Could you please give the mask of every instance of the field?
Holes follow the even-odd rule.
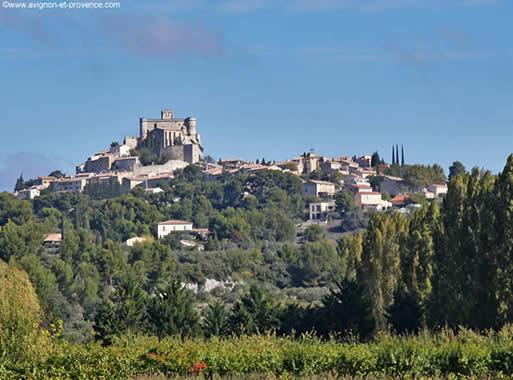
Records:
[[[115,341],[113,345],[106,347],[96,344],[71,344],[47,335],[38,338],[33,349],[28,348],[12,355],[4,355],[0,367],[0,379],[30,378],[35,379],[154,379],[199,377],[204,378],[281,378],[423,378],[509,378],[513,373],[513,329],[507,327],[498,332],[479,334],[463,329],[457,333],[443,331],[436,335],[425,333],[415,337],[397,337],[384,334],[367,343],[338,342],[334,340],[324,341],[308,336],[303,336],[297,339],[282,338],[271,335],[207,340],[202,339],[158,338],[127,335]]]

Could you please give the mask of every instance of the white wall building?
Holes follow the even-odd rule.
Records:
[[[433,184],[429,186],[428,185],[427,191],[428,191],[434,194],[434,197],[437,198],[441,196],[446,194],[448,190],[448,188],[446,184]]]
[[[354,195],[354,200],[355,206],[362,208],[368,209],[372,209],[383,210],[392,207],[392,203],[388,201],[382,199],[381,193],[375,192],[359,192]]]
[[[40,196],[40,190],[36,188],[32,187],[30,188],[24,189],[17,192],[16,196],[20,199],[25,200],[31,200],[35,198]]]
[[[303,190],[303,195],[306,197],[330,196],[335,194],[335,184],[326,181],[314,180],[309,180],[304,183]]]
[[[163,238],[171,233],[175,232],[192,231],[193,229],[193,223],[188,221],[178,220],[169,220],[162,222],[158,223],[157,228],[157,234],[159,239]]]
[[[309,220],[326,220],[329,213],[335,211],[336,205],[335,201],[331,201],[329,202],[323,202],[311,203],[309,206]]]

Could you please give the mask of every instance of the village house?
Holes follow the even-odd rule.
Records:
[[[69,177],[61,178],[53,182],[52,186],[53,186],[54,191],[59,192],[72,192],[79,193],[83,191],[87,184],[88,178],[92,176],[92,174],[85,173],[87,174],[83,175],[78,175],[74,177]]]
[[[362,178],[366,179],[371,176],[375,176],[376,175],[376,171],[372,169],[371,169],[360,168],[355,171],[354,170],[354,174]]]
[[[425,192],[425,194],[431,193],[432,194],[431,198],[438,198],[446,194],[448,190],[448,188],[446,184],[433,184],[428,186]],[[425,198],[428,198],[427,194]]]
[[[325,174],[329,174],[340,173],[344,175],[349,175],[349,166],[344,164],[340,162],[329,160],[327,160],[320,163],[320,168],[322,173]]]
[[[327,202],[321,202],[311,203],[309,206],[309,217],[310,221],[316,221],[323,220],[321,221],[327,220],[330,213],[335,211],[336,207],[335,201],[331,201]]]
[[[292,160],[288,160],[288,161],[281,162],[274,164],[277,166],[283,171],[285,172],[289,172],[296,175],[302,174],[303,170],[303,167],[301,163],[297,161]]]
[[[157,228],[157,235],[159,239],[161,239],[170,234],[174,232],[182,232],[193,231],[193,223],[188,221],[178,220],[169,220],[162,222],[158,223]]]
[[[17,198],[23,200],[31,200],[35,198],[40,196],[40,190],[36,187],[32,187],[25,189],[21,190],[16,193]]]
[[[59,248],[62,244],[62,234],[60,233],[52,233],[47,235],[46,235],[44,240],[43,242],[43,246],[48,249],[54,249]]]
[[[214,180],[219,176],[223,174],[223,166],[207,163],[203,172],[204,173],[207,180]]]
[[[383,176],[383,180],[379,185],[381,193],[387,193],[393,197],[399,194],[404,194],[409,190],[403,179],[399,177],[387,176]]]
[[[393,205],[391,202],[383,200],[381,194],[377,192],[358,192],[354,194],[354,202],[355,206],[363,209],[367,209],[384,210],[389,208]]]
[[[136,156],[129,156],[125,157],[120,157],[114,160],[111,169],[114,170],[133,172],[137,167],[141,165],[138,157]]]
[[[322,197],[331,196],[335,194],[335,184],[326,181],[314,180],[307,180],[303,186],[303,196],[308,197]]]
[[[249,163],[240,159],[230,158],[231,159],[227,159],[219,160],[218,164],[225,169],[237,169],[244,164],[245,164]]]
[[[368,184],[364,183],[360,184],[351,184],[347,186],[349,190],[350,190],[354,193],[365,192],[370,193],[368,192],[373,192],[373,191],[372,187]]]
[[[42,190],[46,189],[58,178],[51,176],[41,176],[37,178],[36,184],[41,187],[39,188]]]
[[[369,168],[371,167],[372,157],[371,155],[364,155],[356,159],[356,161],[360,167],[365,168]]]
[[[130,150],[133,149],[129,145],[125,144],[120,145],[119,144],[112,146],[111,146],[109,150],[109,152],[117,158],[125,157],[130,156]]]

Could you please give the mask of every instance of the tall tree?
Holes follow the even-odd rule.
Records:
[[[510,155],[502,172],[499,174],[494,191],[495,195],[494,207],[496,211],[496,219],[494,224],[495,236],[495,249],[497,252],[498,261],[497,276],[498,287],[497,291],[499,304],[501,305],[499,312],[500,323],[513,322],[513,208],[512,204],[513,200],[513,155]]]
[[[401,147],[401,166],[404,166],[405,164],[404,150],[404,146],[402,144]]]
[[[395,148],[393,144],[392,146],[392,165],[395,165],[396,163]]]
[[[448,177],[449,181],[456,176],[460,174],[462,174],[466,172],[465,166],[459,161],[454,161],[450,167],[449,168],[449,175]]]
[[[19,178],[17,179],[15,184],[14,191],[17,192],[23,189],[24,188],[24,184],[23,173],[21,173]]]
[[[379,154],[377,151],[373,153],[371,159],[371,167],[376,167],[381,161],[381,159]]]
[[[368,290],[370,296],[374,318],[376,322],[376,326],[378,330],[385,329],[386,325],[385,311],[393,302],[393,294],[397,286],[401,273],[400,262],[400,251],[407,232],[407,221],[401,214],[395,214],[391,215],[380,213],[375,213],[371,219],[364,238],[362,257],[362,263],[358,277]]]

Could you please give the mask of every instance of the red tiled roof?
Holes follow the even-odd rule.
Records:
[[[167,220],[169,221],[164,221],[157,224],[162,225],[180,225],[187,224],[191,224],[193,223],[189,221],[177,220]]]

